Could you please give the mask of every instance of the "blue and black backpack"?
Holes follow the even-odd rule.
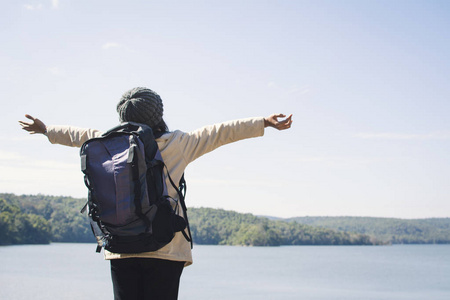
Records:
[[[192,244],[192,239],[189,228],[184,199],[186,190],[186,183],[183,175],[178,186],[173,182],[163,161],[152,131],[147,125],[130,122],[126,122],[108,131],[101,136],[86,141],[80,149],[81,167],[88,190],[88,201],[81,211],[84,212],[88,207],[88,214],[92,230],[97,240],[97,253],[103,246],[106,250],[116,253],[138,253],[158,250],[169,243],[173,238],[176,232],[181,231],[185,238]],[[164,168],[171,184],[177,191],[179,200],[175,200],[168,195]],[[179,216],[176,212],[180,204],[184,216]]]

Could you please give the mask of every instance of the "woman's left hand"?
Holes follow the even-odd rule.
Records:
[[[31,116],[31,115],[26,114],[25,117],[33,121],[34,122],[29,123],[24,121],[19,121],[20,125],[21,125],[23,130],[27,131],[31,134],[38,134],[36,133],[42,134],[46,133],[46,125],[40,120]]]

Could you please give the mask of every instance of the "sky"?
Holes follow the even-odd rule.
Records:
[[[240,212],[280,217],[311,216],[360,216],[406,218],[450,217],[450,28],[450,1],[245,1],[154,1],[20,0],[3,2],[0,14],[0,99],[3,112],[0,122],[0,193],[39,194],[84,198],[87,194],[80,168],[79,149],[50,144],[45,136],[26,134],[17,123],[27,113],[39,118],[46,124],[72,125],[107,130],[119,122],[115,107],[123,92],[137,86],[149,87],[161,95],[164,103],[165,119],[171,130],[191,131],[203,126],[233,119],[282,113],[293,114],[294,123],[290,130],[280,132],[267,127],[264,137],[247,140],[225,146],[196,160],[186,170],[187,206],[220,208]]]

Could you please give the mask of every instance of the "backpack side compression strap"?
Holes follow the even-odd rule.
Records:
[[[181,232],[187,241],[191,243],[191,250],[193,247],[193,241],[188,219],[187,214],[187,208],[184,201],[187,187],[186,182],[184,178],[184,172],[180,180],[179,187],[176,186],[169,174],[167,167],[166,168],[169,180],[172,185],[175,189],[177,191],[183,212],[183,216],[186,222],[188,233],[186,234],[185,230],[182,230]]]

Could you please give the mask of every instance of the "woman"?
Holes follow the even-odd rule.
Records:
[[[281,130],[290,129],[292,122],[292,115],[275,114],[265,118],[251,118],[231,121],[204,127],[188,133],[177,130],[170,133],[163,119],[163,104],[160,96],[150,89],[138,87],[125,93],[117,105],[117,111],[121,122],[129,121],[146,124],[152,128],[156,136],[162,135],[156,140],[164,161],[174,182],[179,182],[186,167],[197,158],[223,145],[245,139],[262,136],[266,127],[271,127]],[[111,253],[105,250],[105,259],[110,260],[115,300],[144,299],[177,299],[180,277],[184,267],[192,264],[192,257],[190,244],[179,231],[170,243],[158,251],[132,254]],[[32,134],[40,133],[46,135],[51,143],[75,147],[80,147],[86,140],[99,136],[103,133],[97,130],[67,126],[46,126],[42,121],[29,115],[24,115],[33,122],[19,121],[23,129]],[[171,198],[178,199],[178,194],[171,184],[167,183]]]

